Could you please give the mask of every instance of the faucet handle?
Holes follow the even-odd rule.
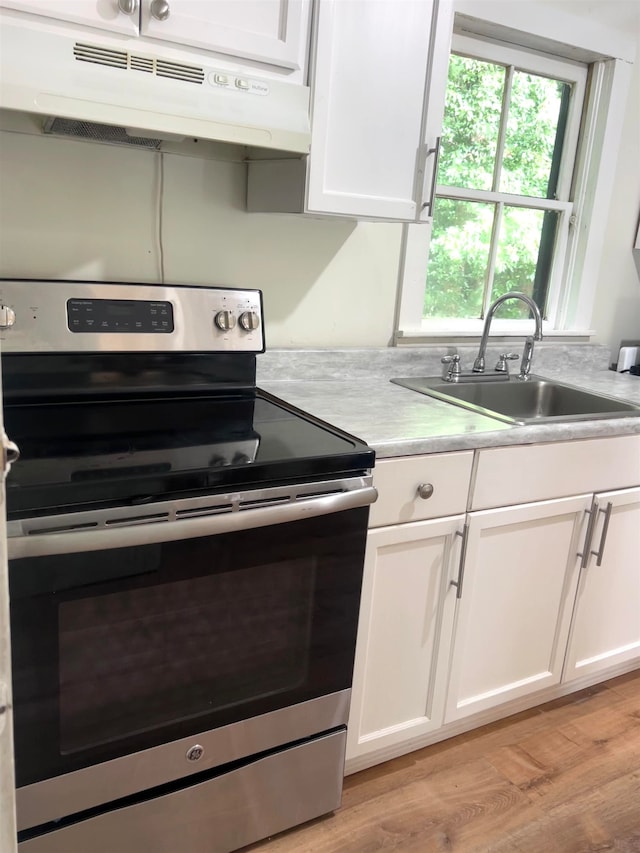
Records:
[[[457,381],[457,378],[461,375],[460,358],[459,353],[454,355],[449,355],[441,357],[441,363],[444,365],[451,365],[448,367],[443,368],[443,379],[447,381]]]
[[[494,368],[495,372],[502,373],[508,373],[508,366],[507,361],[514,361],[519,359],[519,355],[516,353],[511,352],[500,354],[499,359]]]

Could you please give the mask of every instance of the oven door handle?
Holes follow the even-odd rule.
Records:
[[[369,505],[377,499],[377,491],[373,486],[368,486],[347,492],[297,500],[284,504],[230,511],[226,513],[175,520],[143,521],[136,524],[102,526],[87,530],[85,514],[83,529],[36,533],[8,538],[8,557],[12,559],[105,550],[208,536],[291,522],[335,513]]]

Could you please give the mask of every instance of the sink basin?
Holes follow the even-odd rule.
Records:
[[[464,381],[464,376],[459,383],[445,382],[439,377],[414,377],[391,379],[392,382],[446,402],[513,424],[525,424],[587,420],[613,417],[640,416],[640,406],[604,395],[587,391],[562,383],[533,376],[527,381],[523,381],[514,376],[507,379],[501,377],[494,380],[484,377],[479,381]]]

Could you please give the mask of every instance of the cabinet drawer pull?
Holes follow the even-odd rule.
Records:
[[[605,509],[599,509],[598,511],[604,513],[604,519],[602,532],[598,551],[591,551],[590,553],[596,556],[596,566],[601,566],[608,530],[613,504],[609,501]]]
[[[464,523],[462,531],[456,531],[455,535],[462,538],[461,550],[460,557],[457,580],[452,580],[449,584],[456,587],[456,598],[460,599],[462,595],[462,587],[463,583],[466,557],[468,538],[469,523]]]
[[[434,486],[430,483],[420,483],[417,488],[417,494],[420,498],[425,500],[430,498],[434,492]]]

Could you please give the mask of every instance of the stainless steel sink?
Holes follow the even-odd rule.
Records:
[[[444,381],[439,377],[414,377],[391,379],[392,382],[427,395],[508,423],[521,424],[580,421],[613,417],[640,416],[640,406],[604,395],[587,391],[562,383],[533,376],[526,382],[514,377],[499,377],[494,381],[483,375],[481,381],[465,381],[463,376],[458,383]]]

